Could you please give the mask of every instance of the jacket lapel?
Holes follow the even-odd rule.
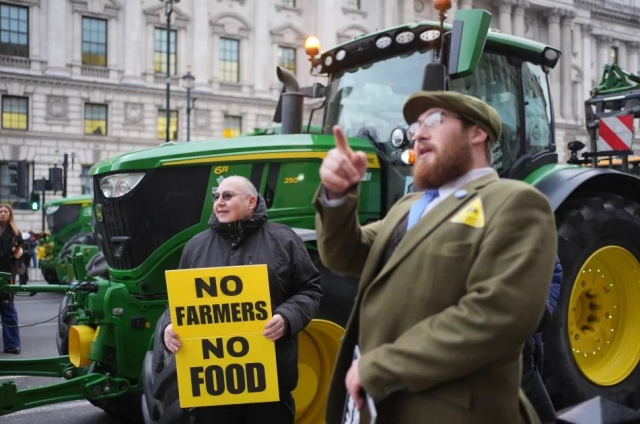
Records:
[[[411,193],[406,196],[405,201],[400,201],[396,206],[391,209],[389,213],[384,219],[384,225],[380,230],[376,237],[375,241],[370,250],[365,267],[361,275],[359,289],[359,293],[362,293],[366,287],[375,276],[375,273],[379,271],[379,264],[382,259],[388,243],[394,231],[409,211],[413,203],[421,197],[422,193]]]
[[[477,194],[478,190],[488,184],[499,180],[498,175],[494,172],[472,181],[458,190],[466,190],[468,194],[464,197],[459,199],[452,194],[431,210],[426,216],[421,219],[411,231],[407,232],[383,268],[376,276],[372,278],[371,285],[383,277],[399,264],[411,252],[441,224],[452,216],[464,205]],[[405,209],[406,214],[417,197],[412,201],[403,202],[408,205]],[[382,250],[386,247],[386,242],[395,228],[395,225],[385,240]],[[379,262],[379,255],[375,262]],[[405,215],[403,214],[400,219]]]

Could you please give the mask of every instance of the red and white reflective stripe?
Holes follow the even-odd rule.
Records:
[[[624,150],[631,150],[633,139],[633,115],[628,115],[624,116],[600,118],[597,147],[599,151]]]

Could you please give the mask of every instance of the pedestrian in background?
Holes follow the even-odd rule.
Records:
[[[24,268],[23,272],[19,274],[20,284],[27,284],[29,280],[29,268],[32,262],[32,258],[37,255],[36,248],[37,250],[37,244],[34,239],[33,233],[31,231],[29,232],[22,233],[22,237],[24,241],[22,248],[23,248],[23,255],[20,259]],[[18,269],[22,271],[22,266]]]
[[[13,211],[10,205],[6,204],[0,204],[0,272],[6,272],[11,274],[11,284],[13,284],[17,275],[18,261],[24,252],[21,246],[23,241],[21,235],[16,226]],[[14,303],[13,294],[6,292],[0,292],[0,319],[2,323],[2,332],[4,353],[19,354],[21,350],[18,322],[18,315]]]
[[[544,313],[536,333],[529,338],[525,343],[523,350],[523,372],[521,385],[523,390],[532,404],[543,424],[548,424],[556,422],[556,412],[543,380],[542,376],[543,352],[542,334],[548,327],[552,320],[552,316],[556,308],[562,282],[562,267],[559,258],[556,258],[556,262],[550,288],[547,299],[546,309]]]

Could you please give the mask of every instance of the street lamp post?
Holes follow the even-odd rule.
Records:
[[[194,87],[195,78],[190,71],[186,71],[188,72],[182,77],[184,85],[187,91],[186,96],[186,101],[187,123],[187,132],[186,141],[189,142],[190,140],[191,118],[192,103],[191,98],[191,91]]]
[[[166,30],[166,106],[166,119],[165,142],[169,142],[170,138],[170,94],[171,76],[170,72],[171,66],[170,42],[171,26],[171,17],[173,10],[173,4],[178,2],[181,0],[159,0],[165,4]]]

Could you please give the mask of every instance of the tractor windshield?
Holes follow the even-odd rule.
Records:
[[[402,112],[403,105],[409,95],[421,89],[425,65],[433,60],[432,50],[428,50],[399,57],[394,57],[352,69],[333,75],[329,89],[328,101],[323,129],[324,133],[330,134],[334,125],[340,125],[348,137],[363,137],[372,138],[377,142],[388,142],[393,129],[401,125],[407,127]]]
[[[46,218],[48,227],[52,235],[56,234],[65,227],[77,220],[81,209],[81,204],[67,204],[52,208],[48,208]]]

